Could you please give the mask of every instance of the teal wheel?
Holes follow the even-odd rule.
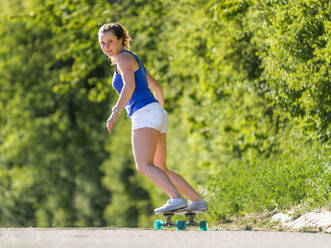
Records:
[[[154,223],[154,229],[159,230],[163,228],[162,224],[163,224],[161,220],[156,220]]]
[[[186,222],[184,221],[176,221],[176,230],[185,230],[186,226]]]
[[[200,224],[200,230],[205,231],[207,231],[208,227],[208,222],[206,221],[201,221]]]

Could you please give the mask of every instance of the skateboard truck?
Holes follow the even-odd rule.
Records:
[[[172,216],[174,216],[174,213],[165,213],[164,215],[166,219],[165,223],[162,224],[162,226],[176,226],[178,225],[171,220]]]
[[[195,221],[195,219],[196,213],[192,213],[194,212],[190,213],[185,213],[185,215],[188,219],[188,221],[186,223],[187,226],[200,226],[200,224]]]

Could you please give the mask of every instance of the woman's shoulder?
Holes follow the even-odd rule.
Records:
[[[116,58],[116,64],[120,65],[123,64],[133,63],[135,59],[134,59],[133,55],[129,54],[131,53],[125,52],[121,52]]]
[[[127,62],[133,59],[133,55],[131,53],[124,51],[121,52],[121,53],[117,55],[116,60],[116,62]]]
[[[131,64],[133,67],[135,71],[136,69],[137,65],[139,69],[139,64],[137,60],[133,54],[128,51],[124,50],[126,51],[121,51],[121,52],[116,58],[116,64],[118,64],[121,68],[121,65],[127,65]]]

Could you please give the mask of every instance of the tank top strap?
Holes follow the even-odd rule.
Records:
[[[124,52],[128,52],[134,56],[138,62],[140,67],[142,67],[144,71],[146,71],[144,66],[143,65],[143,64],[138,56],[130,51],[125,49],[121,49],[123,50],[120,50],[120,53]]]

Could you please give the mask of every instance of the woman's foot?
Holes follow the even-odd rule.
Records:
[[[155,215],[156,214],[165,213],[167,212],[180,210],[187,207],[187,204],[185,199],[183,198],[170,198],[166,203],[166,204],[161,207],[154,210]]]
[[[199,201],[190,201],[189,199],[188,204],[189,205],[185,208],[178,210],[181,211],[204,211],[208,210],[208,206],[207,202],[203,200]]]

